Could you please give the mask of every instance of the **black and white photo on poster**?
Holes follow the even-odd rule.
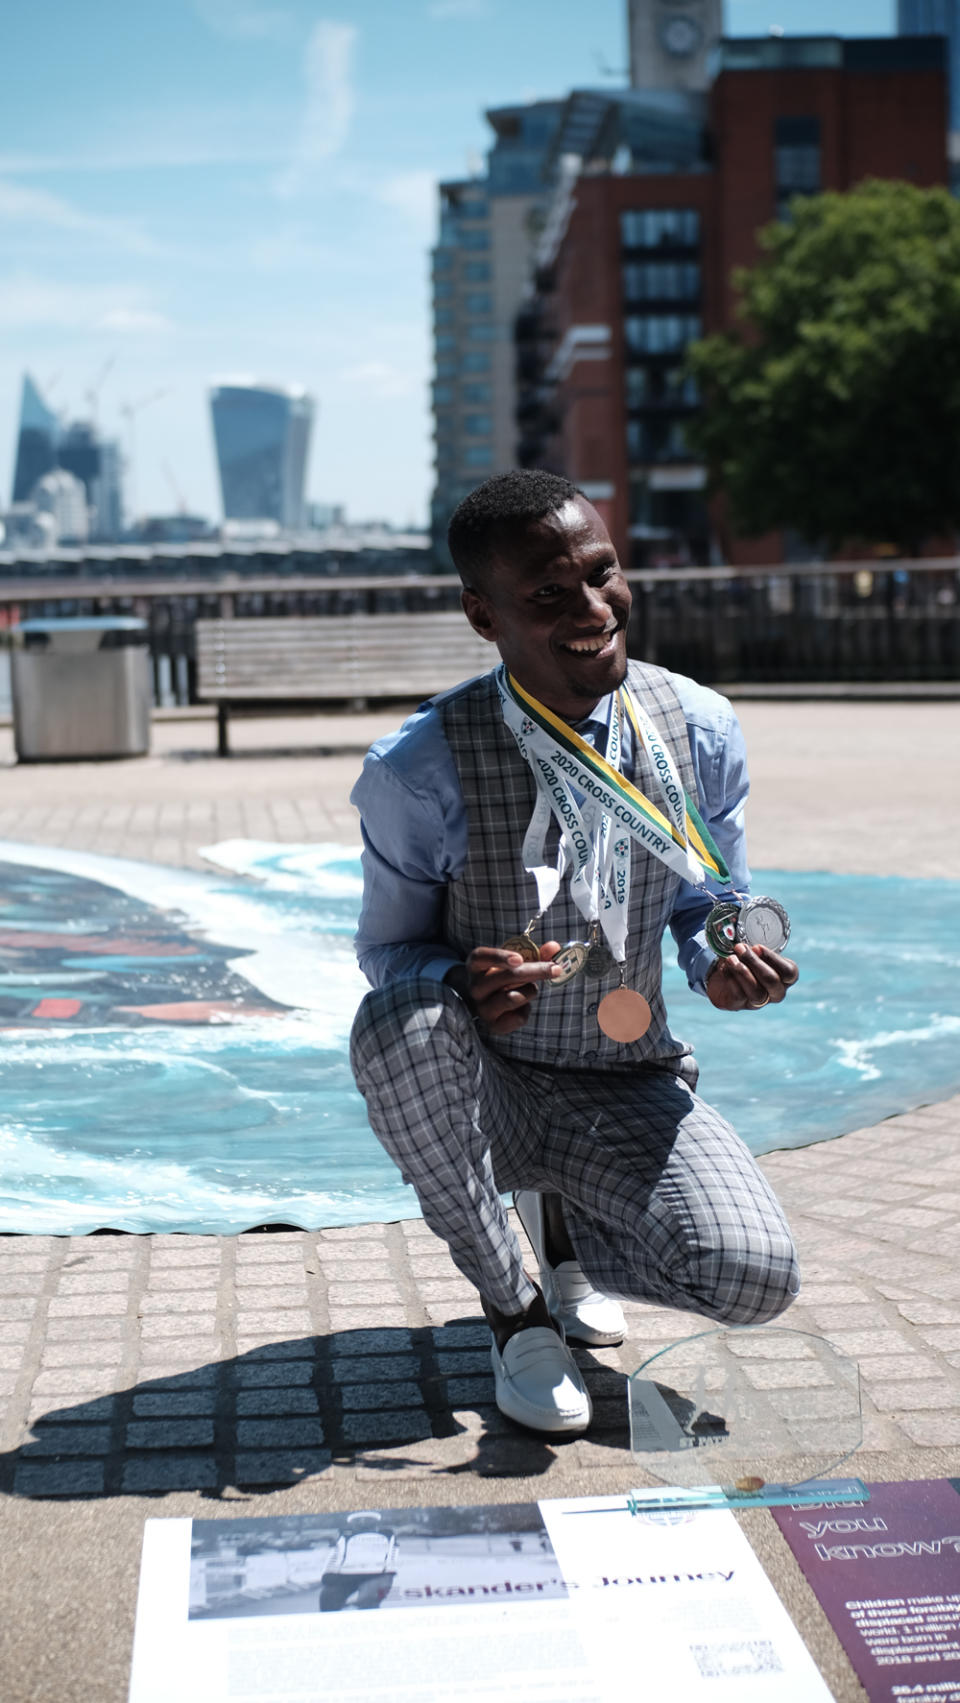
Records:
[[[532,1601],[564,1598],[568,1592],[537,1505],[508,1505],[359,1510],[348,1513],[192,1522],[189,1616],[191,1620],[407,1608],[502,1604],[510,1598]]]

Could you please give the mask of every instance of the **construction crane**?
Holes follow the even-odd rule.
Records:
[[[162,467],[165,477],[172,492],[177,506],[177,513],[185,516],[188,512],[188,506],[184,494],[173,473],[168,460],[164,459],[162,463]]]
[[[112,355],[104,363],[91,388],[84,392],[84,398],[89,408],[91,425],[96,428],[97,424],[99,397],[106,379],[116,363],[117,355]]]
[[[142,410],[169,393],[167,389],[163,388],[146,395],[134,403],[121,403],[120,412],[126,422],[127,434],[127,463],[129,475],[130,509],[131,518],[135,520],[137,507],[136,490],[136,419]]]

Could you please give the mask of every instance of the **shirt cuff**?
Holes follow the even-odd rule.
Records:
[[[441,951],[424,964],[416,973],[420,976],[442,982],[448,971],[455,965],[463,963],[463,959],[453,952],[447,951]]]
[[[713,966],[717,961],[717,954],[704,944],[690,962],[687,968],[687,976],[690,987],[699,994],[706,997],[706,978]]]

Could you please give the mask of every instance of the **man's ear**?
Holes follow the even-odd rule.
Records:
[[[497,638],[496,622],[493,610],[488,598],[469,588],[463,588],[461,595],[461,605],[468,620],[476,632],[487,641],[495,643]]]

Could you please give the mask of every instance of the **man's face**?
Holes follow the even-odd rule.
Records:
[[[621,684],[626,672],[626,628],[632,598],[604,524],[592,506],[583,497],[567,501],[560,510],[531,525],[523,536],[492,564],[484,592],[464,591],[462,601],[466,615],[480,635],[495,643],[508,670],[526,690],[567,721],[583,719],[601,698]]]

